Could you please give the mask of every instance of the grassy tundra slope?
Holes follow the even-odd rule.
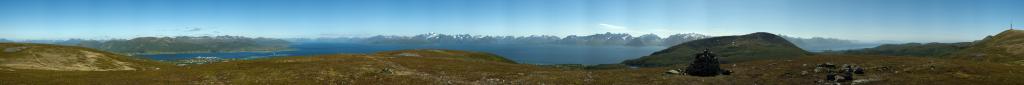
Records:
[[[997,62],[1006,62],[1017,63],[1024,66],[1024,31],[1020,30],[1006,30],[994,36],[990,36],[978,41],[970,47],[959,52],[954,53],[952,57],[956,59],[976,60],[980,61]]]
[[[0,48],[3,50],[0,54],[0,69],[4,69],[8,70],[19,69],[47,70],[60,71],[112,71],[135,70],[147,70],[154,69],[161,65],[159,63],[143,59],[115,54],[107,52],[86,48],[79,47],[38,44],[10,43],[0,43]]]
[[[762,32],[758,32],[745,35],[714,37],[691,41],[676,45],[640,58],[623,61],[622,64],[625,64],[633,66],[650,67],[667,66],[678,64],[686,64],[693,60],[693,55],[700,52],[705,49],[711,49],[711,51],[718,55],[719,59],[725,62],[740,62],[756,60],[769,59],[794,58],[810,54],[809,52],[805,51],[781,37],[774,34]]]
[[[812,84],[824,79],[824,72],[813,72],[814,65],[824,63],[847,64],[855,64],[866,68],[868,73],[855,76],[863,84],[879,84],[883,85],[902,84],[966,84],[999,85],[1022,84],[1018,79],[1024,79],[1024,68],[1020,66],[986,62],[912,57],[866,56],[842,55],[823,55],[805,56],[793,58],[756,60],[732,64],[723,64],[722,68],[737,72],[731,75],[711,77],[700,77],[662,74],[667,70],[680,68],[684,66],[676,66],[644,68],[594,70],[549,68],[533,65],[509,63],[503,60],[497,60],[485,53],[463,51],[422,49],[382,52],[374,54],[342,54],[311,56],[298,56],[222,62],[207,64],[183,66],[167,66],[157,63],[151,65],[144,62],[137,64],[139,68],[152,67],[152,69],[134,70],[81,71],[14,68],[6,68],[0,71],[0,84],[158,84],[298,84],[302,85],[319,84],[364,85],[370,84],[401,85],[426,85],[449,84],[467,85],[483,84],[487,85],[498,84],[566,84],[575,85],[628,84],[801,84]],[[66,66],[70,64],[42,64],[48,66]],[[61,48],[33,48],[31,49],[63,49]],[[25,55],[3,57],[27,57]],[[79,55],[65,55],[72,57]]]

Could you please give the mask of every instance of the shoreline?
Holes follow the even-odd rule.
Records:
[[[219,52],[207,51],[201,51],[183,52],[164,52],[146,53],[123,53],[123,54],[131,56],[144,55],[154,55],[173,54],[186,54],[205,53],[240,53],[245,52],[264,53],[276,52],[289,51],[296,51],[296,49],[292,49],[288,48],[290,49],[274,50],[259,50],[241,51],[223,51]]]

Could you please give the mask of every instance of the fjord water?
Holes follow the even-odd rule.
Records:
[[[666,48],[662,46],[645,46],[641,47],[633,46],[598,46],[576,45],[556,45],[552,44],[548,45],[524,44],[377,44],[355,43],[302,43],[289,46],[295,50],[272,52],[245,52],[223,53],[203,53],[169,54],[141,55],[141,56],[157,60],[168,60],[187,59],[197,57],[212,57],[242,59],[251,59],[286,56],[307,56],[312,55],[335,54],[372,53],[382,51],[409,49],[441,49],[464,50],[485,52],[492,53],[505,57],[520,63],[533,64],[609,64],[618,63],[624,60],[631,59],[647,55],[659,50]]]

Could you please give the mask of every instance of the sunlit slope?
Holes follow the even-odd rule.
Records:
[[[957,59],[976,60],[980,61],[999,62],[1016,62],[1020,64],[1024,65],[1024,56],[1024,31],[1020,30],[1006,30],[994,36],[989,36],[982,40],[978,41],[970,47],[962,51],[954,53],[952,57]]]
[[[972,42],[961,42],[957,43],[917,43],[895,44],[886,44],[871,48],[841,51],[825,52],[827,54],[841,54],[864,55],[877,55],[900,56],[909,56],[922,57],[941,58],[945,58],[949,56],[954,53],[958,52],[967,48],[971,46]]]
[[[718,55],[719,59],[725,62],[739,62],[766,59],[770,59],[791,58],[808,55],[809,53],[799,48],[785,39],[774,34],[761,32],[737,36],[731,36],[715,37],[691,41],[670,47],[647,56],[622,62],[624,64],[635,66],[651,67],[654,66],[667,66],[675,64],[685,64],[693,60],[693,55],[698,53],[705,49],[709,49],[713,52]]]
[[[66,83],[89,84],[305,84],[378,85],[376,84],[405,85],[413,84],[422,85],[453,84],[535,84],[539,83],[558,84],[583,84],[582,80],[584,76],[582,70],[574,70],[547,68],[524,64],[517,64],[506,61],[492,61],[490,57],[503,58],[499,56],[481,54],[477,52],[446,50],[403,50],[384,52],[373,54],[345,54],[310,56],[299,56],[223,62],[144,71],[126,71],[106,72],[72,71],[65,72],[57,71],[35,71],[31,72],[15,71],[0,71],[0,81],[15,81],[13,82],[0,82],[0,84],[62,84]],[[403,56],[387,55],[391,53],[416,53],[422,56]],[[444,51],[444,54],[430,54],[438,51]]]
[[[843,55],[820,55],[781,59],[756,60],[731,64],[723,64],[722,68],[736,71],[731,75],[712,77],[700,77],[664,74],[665,70],[683,68],[681,65],[675,66],[648,68],[593,70],[550,68],[524,64],[516,64],[498,61],[467,59],[456,57],[442,57],[451,55],[432,55],[436,57],[397,56],[383,55],[393,52],[416,52],[432,50],[404,50],[400,51],[383,52],[376,54],[345,54],[285,57],[234,61],[176,67],[167,67],[157,70],[100,71],[4,70],[0,70],[0,84],[113,84],[117,85],[136,84],[298,84],[382,85],[436,85],[440,84],[473,85],[496,85],[553,84],[560,85],[567,84],[574,85],[629,84],[674,84],[697,85],[708,84],[712,85],[729,84],[813,84],[824,79],[825,72],[813,72],[816,64],[828,63],[841,64],[855,64],[863,67],[867,70],[866,74],[858,75],[854,78],[864,80],[860,84],[877,85],[910,84],[963,84],[1008,85],[1024,83],[1016,80],[1024,79],[1024,67],[1011,65],[963,60],[953,60],[911,57],[865,56]],[[452,54],[467,55],[462,52],[452,52]]]
[[[25,69],[30,70],[41,70],[64,71],[111,71],[134,70],[150,70],[155,69],[164,64],[142,59],[120,55],[88,48],[68,46],[64,46],[41,44],[11,43],[0,43],[0,47],[3,51],[0,54],[0,69],[9,70],[21,70]]]
[[[606,70],[593,71],[595,79],[592,83],[603,84],[647,84],[670,85],[726,85],[730,84],[747,85],[757,84],[778,85],[803,85],[824,84],[818,82],[824,80],[827,73],[821,71],[816,73],[814,70],[818,64],[830,63],[838,65],[845,64],[854,64],[862,67],[866,70],[865,74],[856,74],[853,79],[862,81],[857,85],[967,85],[971,84],[978,85],[1009,85],[1024,84],[1020,79],[1024,79],[1024,66],[1018,66],[995,63],[973,61],[914,57],[874,56],[850,55],[815,55],[796,58],[783,59],[760,60],[731,64],[725,64],[721,65],[723,69],[727,69],[736,72],[731,75],[711,77],[678,76],[670,75],[658,75],[668,70],[685,68],[684,65],[650,68]],[[852,82],[846,82],[842,85],[847,85]]]

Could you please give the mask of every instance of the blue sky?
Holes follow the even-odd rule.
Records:
[[[639,34],[653,33],[663,35],[678,33],[697,33],[715,35],[735,35],[756,32],[765,32],[802,37],[818,36],[867,41],[882,40],[892,40],[922,42],[952,42],[976,40],[1005,30],[1012,21],[1024,26],[1024,0],[0,0],[0,38],[15,39],[63,39],[74,38],[95,39],[128,38],[146,36],[163,36],[234,35],[257,37],[288,38],[385,35],[408,35],[431,33],[494,35],[584,35],[608,32]]]

